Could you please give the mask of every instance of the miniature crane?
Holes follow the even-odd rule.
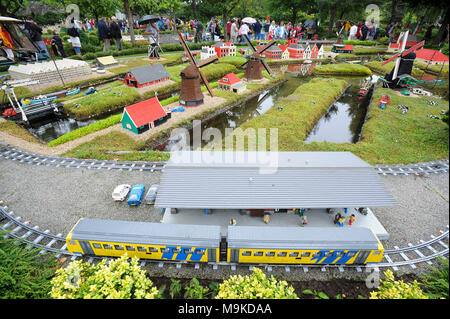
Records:
[[[218,60],[217,55],[211,57],[197,62],[190,51],[185,42],[181,34],[179,32],[179,40],[181,43],[191,64],[184,69],[180,74],[181,76],[181,83],[180,96],[179,100],[181,105],[188,106],[195,106],[203,104],[203,99],[204,97],[201,90],[200,81],[200,77],[201,77],[211,97],[215,97],[214,96],[213,92],[204,74],[200,69],[201,68],[214,62]]]
[[[267,64],[261,56],[262,53],[277,42],[273,40],[257,51],[246,35],[243,35],[246,41],[253,53],[245,58],[248,60],[242,66],[247,64],[246,71],[243,77],[249,80],[259,80],[263,78],[261,67],[261,65],[266,69],[269,74],[273,73]]]

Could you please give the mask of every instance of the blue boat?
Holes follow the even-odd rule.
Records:
[[[69,90],[64,90],[56,92],[51,93],[46,95],[39,95],[35,97],[31,98],[24,98],[20,100],[22,106],[27,106],[37,104],[39,103],[52,101],[62,97],[74,95],[79,93],[80,91],[80,87],[78,87],[67,91]]]

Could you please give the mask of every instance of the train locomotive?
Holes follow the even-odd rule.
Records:
[[[384,248],[376,236],[370,229],[361,227],[343,228],[313,227],[309,228],[291,227],[228,226],[227,236],[221,235],[221,226],[169,224],[112,220],[88,219],[81,218],[66,237],[68,251],[77,255],[108,257],[119,257],[126,253],[130,257],[136,256],[141,259],[201,263],[260,264],[363,264],[380,262],[383,257]]]

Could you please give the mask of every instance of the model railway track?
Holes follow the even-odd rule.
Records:
[[[113,161],[86,159],[78,159],[44,155],[18,150],[14,148],[4,148],[0,150],[0,158],[3,158],[19,162],[37,165],[71,168],[105,169],[108,170],[115,169],[119,170],[138,171],[147,171],[151,172],[158,171],[162,171],[166,163],[164,162],[153,162],[131,161]]]
[[[50,156],[23,151],[15,148],[3,147],[0,146],[0,158],[3,158],[24,163],[38,165],[62,167],[97,169],[104,169],[109,170],[114,169],[134,171],[163,171],[166,162],[121,161],[109,161],[90,159],[83,159],[69,158],[54,156]],[[449,159],[443,160],[416,164],[402,165],[377,165],[373,168],[381,175],[424,175],[444,173],[449,172]]]
[[[449,251],[448,244],[449,237],[448,224],[447,231],[442,233],[436,237],[432,235],[430,241],[422,241],[416,245],[409,243],[407,247],[401,248],[396,247],[391,250],[385,250],[384,257],[385,262],[363,266],[364,265],[341,265],[337,264],[317,265],[308,264],[304,265],[253,264],[244,265],[224,262],[216,263],[208,263],[215,271],[220,266],[227,266],[234,270],[238,267],[248,266],[251,271],[255,267],[261,267],[271,271],[276,267],[282,267],[286,272],[290,272],[290,268],[301,268],[305,273],[312,269],[320,269],[324,271],[337,268],[341,272],[352,269],[360,272],[372,270],[379,271],[380,268],[391,268],[396,271],[402,266],[406,266],[416,269],[418,265],[425,262],[431,265],[434,259],[448,255]],[[33,248],[38,249],[41,254],[48,253],[54,253],[56,258],[65,257],[70,257],[71,261],[82,257],[71,253],[67,250],[65,237],[60,234],[55,235],[51,234],[49,230],[40,231],[38,226],[31,226],[28,221],[22,221],[21,217],[15,216],[13,212],[8,212],[8,207],[0,200],[0,230],[8,233],[4,236],[22,241],[29,249]],[[173,261],[163,261],[143,260],[140,265],[144,267],[147,263],[156,264],[161,268],[167,265],[175,265],[178,269],[187,264]],[[114,257],[86,257],[88,262],[92,262],[104,259],[111,259]],[[200,263],[193,263],[194,269],[200,269]]]

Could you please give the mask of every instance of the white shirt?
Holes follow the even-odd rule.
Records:
[[[358,27],[355,25],[353,25],[350,29],[350,35],[356,35]]]
[[[249,29],[248,25],[244,23],[241,27],[240,30],[240,34],[243,35],[245,35],[243,34],[247,35],[249,31]]]
[[[231,31],[230,32],[231,36],[236,36],[238,32],[237,28],[236,23],[233,23],[231,27]]]

